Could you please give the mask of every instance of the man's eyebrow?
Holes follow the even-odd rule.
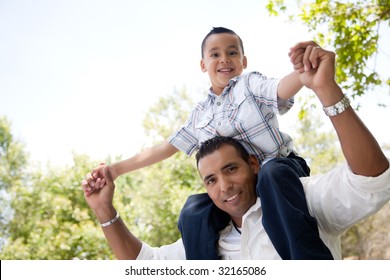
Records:
[[[229,162],[223,166],[220,170],[225,170],[230,168],[233,167],[237,166],[237,163],[235,162]],[[209,174],[202,178],[203,181],[206,181],[215,175],[213,174]]]
[[[221,168],[221,170],[225,170],[235,166],[238,165],[234,162],[229,162],[231,163],[228,163]]]
[[[208,175],[203,178],[202,178],[205,183],[207,181],[214,176],[214,174],[210,174]]]

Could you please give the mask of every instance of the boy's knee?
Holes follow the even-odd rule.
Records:
[[[287,165],[285,159],[280,158],[276,158],[269,161],[262,166],[259,174],[261,175],[259,176],[269,176],[271,177],[276,176],[280,176],[281,174],[281,172],[290,171],[291,171],[291,167]]]

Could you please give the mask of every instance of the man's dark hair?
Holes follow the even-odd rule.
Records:
[[[234,35],[238,37],[241,49],[244,55],[244,50],[243,43],[240,37],[233,31],[229,29],[222,27],[213,27],[213,28],[205,37],[202,42],[201,49],[201,56],[203,59],[204,55],[204,48],[207,40],[211,35],[216,34],[226,33]]]
[[[197,167],[200,160],[201,159],[206,156],[221,148],[222,146],[227,145],[233,146],[237,152],[245,162],[249,162],[249,155],[245,148],[236,140],[230,137],[221,136],[217,136],[213,138],[212,138],[201,143],[200,147],[196,155],[196,159]]]

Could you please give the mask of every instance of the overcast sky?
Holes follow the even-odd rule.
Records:
[[[199,0],[193,1],[163,0],[127,1],[123,0],[103,1],[70,0],[64,1],[23,0],[17,1],[0,1],[0,115],[5,115],[11,121],[14,135],[25,143],[33,161],[45,162],[49,161],[53,164],[71,164],[72,151],[88,154],[94,159],[103,161],[108,154],[128,157],[140,150],[144,141],[142,127],[144,114],[157,98],[171,93],[176,89],[185,86],[195,97],[209,86],[207,74],[202,73],[199,66],[201,41],[213,26],[223,26],[233,29],[242,37],[249,63],[247,71],[256,70],[270,77],[281,78],[292,70],[287,54],[290,47],[299,41],[311,39],[305,28],[299,25],[287,23],[281,18],[270,18],[264,8],[265,1],[255,0],[238,1],[224,0]],[[382,122],[390,119],[390,108],[384,109],[377,108],[375,104],[379,101],[390,105],[389,99],[378,99],[385,94],[377,94],[365,99],[363,109],[359,114],[381,143],[390,141],[390,131],[384,128]],[[280,118],[282,130],[288,131],[296,119],[296,111]],[[378,62],[378,67],[388,67],[390,60],[389,50]]]

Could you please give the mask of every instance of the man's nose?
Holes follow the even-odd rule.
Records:
[[[220,189],[222,192],[226,192],[232,187],[232,183],[230,182],[231,181],[225,178],[222,179],[220,179]]]

